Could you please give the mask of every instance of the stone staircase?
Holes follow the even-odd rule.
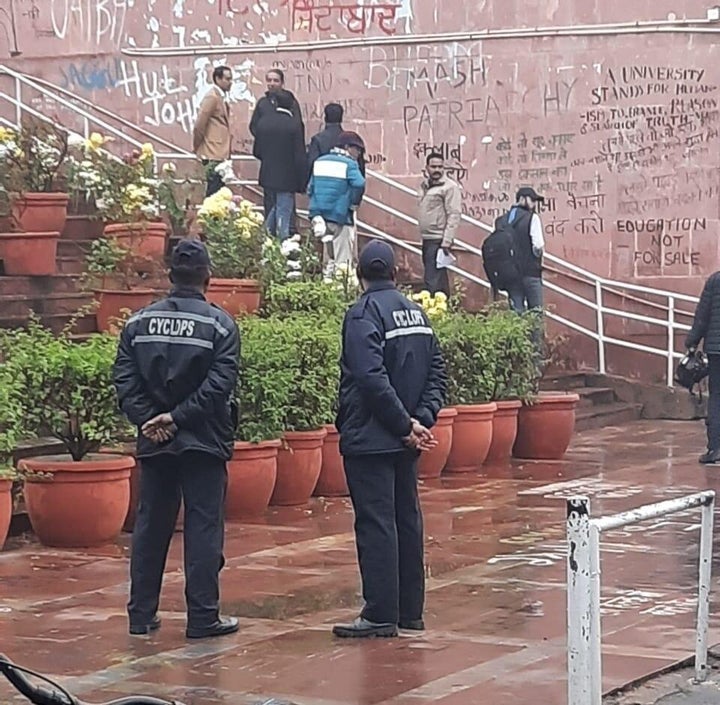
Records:
[[[576,431],[582,431],[609,426],[623,426],[629,422],[640,419],[643,415],[643,404],[636,401],[625,401],[618,395],[610,377],[598,374],[573,371],[546,376],[541,383],[541,389],[545,391],[572,391],[579,395],[580,399],[576,413]]]

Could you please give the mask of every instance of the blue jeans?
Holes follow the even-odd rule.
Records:
[[[508,291],[508,295],[511,309],[517,313],[523,313],[529,310],[543,307],[543,298],[542,279],[538,277],[524,277],[522,281]]]
[[[293,208],[294,194],[287,192],[273,192],[274,198],[274,205],[266,217],[265,226],[269,233],[283,241],[290,236],[291,219]]]

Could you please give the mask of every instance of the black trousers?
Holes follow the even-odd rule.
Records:
[[[706,424],[708,444],[707,445],[708,450],[720,450],[720,354],[708,354],[709,372],[709,393]]]
[[[389,623],[421,619],[423,613],[425,584],[424,579],[423,524],[417,489],[417,453],[413,451],[395,453],[344,457],[344,466],[355,514],[355,532],[363,595],[366,602],[361,615],[372,622]]]
[[[206,169],[207,186],[206,191],[206,197],[208,197],[219,191],[225,185],[221,176],[215,171],[215,167],[221,162],[216,161],[202,160],[202,164]]]
[[[226,461],[201,452],[190,452],[179,455],[160,455],[141,460],[140,497],[132,541],[131,564],[131,586],[128,613],[131,624],[148,624],[158,610],[160,594],[169,545],[173,534],[181,499],[184,503],[184,565],[186,585],[185,590],[189,626],[200,628],[212,625],[219,617],[219,573],[223,565],[224,519],[224,503],[227,480]]]
[[[448,273],[447,268],[438,268],[436,262],[438,252],[441,248],[441,241],[423,239],[422,244],[422,254],[424,269],[424,278],[425,288],[433,295],[439,292],[443,292],[446,296],[450,296],[450,290]]]

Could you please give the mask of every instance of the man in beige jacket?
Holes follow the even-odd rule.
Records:
[[[206,197],[218,192],[224,185],[222,177],[216,170],[217,165],[229,159],[231,151],[231,138],[229,120],[229,93],[233,81],[231,68],[224,66],[218,66],[213,71],[213,86],[204,97],[200,105],[193,133],[193,150],[205,167],[207,175],[207,184]]]
[[[450,291],[447,267],[437,267],[438,254],[441,249],[448,256],[462,216],[462,199],[460,186],[445,175],[443,154],[432,152],[427,156],[425,173],[426,178],[421,187],[418,218],[420,232],[422,237],[422,247],[425,287],[431,294],[442,292],[449,296]]]

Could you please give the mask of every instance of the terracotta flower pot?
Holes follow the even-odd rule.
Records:
[[[322,458],[321,471],[313,495],[318,496],[333,497],[348,496],[349,492],[342,458],[339,448],[340,434],[333,424],[325,426],[327,433],[322,448]]]
[[[121,317],[123,310],[127,309],[133,312],[151,304],[155,297],[155,291],[148,289],[115,290],[101,289],[94,292],[98,305],[96,312],[97,329],[102,332],[116,332],[117,327],[113,320]]]
[[[228,462],[228,483],[225,505],[226,519],[231,520],[239,520],[260,515],[267,509],[276,482],[278,449],[282,446],[280,440],[272,440],[259,443],[235,442],[232,459]]]
[[[565,393],[549,392],[540,394],[533,404],[521,406],[518,417],[518,432],[513,451],[514,457],[528,459],[559,460],[564,456],[571,441],[575,425],[575,409],[580,397],[575,393]]]
[[[430,451],[421,453],[418,462],[418,479],[430,479],[439,478],[447,462],[451,450],[453,439],[453,428],[458,412],[456,408],[446,408],[440,410],[436,425],[431,429],[439,445]]]
[[[29,517],[34,531],[44,545],[58,547],[81,548],[98,546],[113,541],[119,536],[128,511],[130,492],[129,478],[135,459],[130,456],[98,454],[77,462],[66,456],[47,456],[21,460],[19,466],[21,470],[37,473],[48,473],[52,475],[51,479],[27,478],[24,485],[24,494]]]
[[[493,418],[493,432],[491,444],[486,461],[495,463],[505,461],[510,458],[517,434],[518,422],[518,413],[522,403],[518,400],[496,401],[497,409]]]
[[[19,228],[26,232],[62,232],[66,222],[69,197],[67,193],[24,193],[13,197],[11,213],[14,220]]]
[[[316,485],[321,471],[323,442],[328,432],[323,428],[314,431],[298,432],[286,432],[283,437],[284,442],[278,453],[278,468],[276,484],[270,502],[273,506],[295,506],[305,504],[309,500]]]
[[[12,517],[12,496],[11,492],[13,483],[10,479],[0,479],[0,550],[2,550],[7,537]]]
[[[31,232],[7,233],[0,234],[0,258],[3,262],[5,275],[13,276],[47,276],[54,275],[57,270],[56,266],[57,244],[59,237],[59,231],[36,231]]]
[[[452,446],[445,468],[445,473],[464,473],[476,470],[485,462],[489,451],[492,439],[493,419],[496,408],[496,403],[492,402],[484,404],[456,406],[458,414],[454,420]]]
[[[253,314],[258,310],[260,304],[261,286],[257,280],[249,279],[211,279],[206,296],[206,300],[223,308],[235,318],[242,313]]]
[[[165,253],[168,230],[167,225],[162,222],[144,222],[142,223],[133,223],[111,224],[105,226],[104,233],[106,237],[112,237],[123,247],[131,250],[135,255],[147,257],[157,260],[163,260]]]

